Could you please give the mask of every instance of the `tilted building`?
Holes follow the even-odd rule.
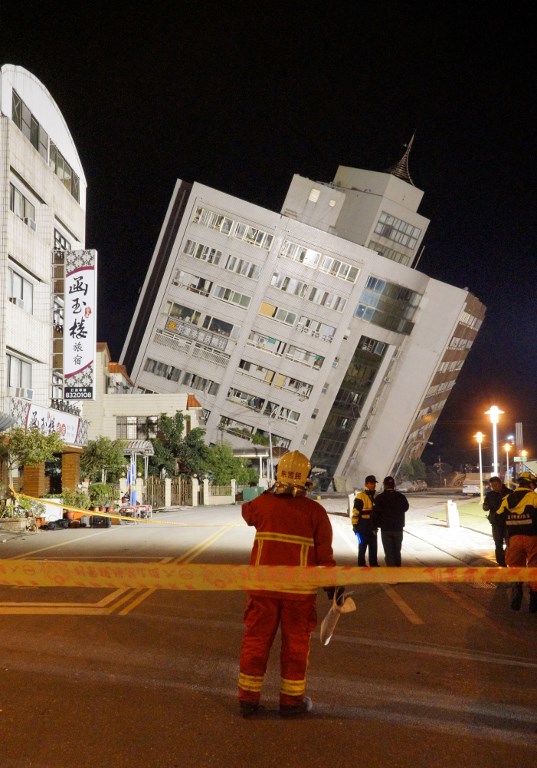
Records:
[[[208,441],[246,445],[258,435],[268,436],[273,447],[304,451],[327,483],[333,478],[344,478],[348,488],[360,486],[366,474],[395,474],[402,464],[421,455],[486,315],[483,304],[467,291],[431,278],[416,269],[429,221],[417,211],[424,194],[413,183],[407,168],[410,146],[400,162],[385,173],[340,166],[332,182],[318,182],[295,174],[279,214],[195,182],[177,181],[120,358],[140,392],[195,392],[204,407]]]

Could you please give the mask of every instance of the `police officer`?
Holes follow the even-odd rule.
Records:
[[[378,553],[377,530],[373,523],[373,505],[376,493],[376,489],[377,481],[374,475],[368,475],[365,479],[365,488],[356,495],[353,506],[352,521],[353,530],[357,537],[358,541],[358,566],[366,566],[366,553],[369,549],[369,567],[378,567]]]
[[[495,545],[495,555],[498,566],[506,567],[504,544],[504,540],[507,545],[507,537],[505,516],[497,514],[503,499],[512,491],[503,483],[499,477],[494,476],[489,479],[490,489],[485,495],[482,507],[484,511],[488,512],[487,518],[491,524],[493,538]]]

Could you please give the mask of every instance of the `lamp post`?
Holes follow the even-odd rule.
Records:
[[[485,414],[489,415],[492,426],[493,436],[493,475],[499,475],[498,458],[497,430],[497,426],[499,419],[499,415],[505,413],[493,404]]]
[[[524,471],[528,454],[527,450],[522,450],[521,449],[520,454],[522,461],[522,469],[521,471]],[[520,475],[520,470],[519,469],[519,473]]]
[[[509,483],[510,479],[509,458],[509,453],[511,446],[509,442],[505,443],[504,448],[506,455],[506,465],[505,482],[506,486]]]
[[[273,419],[278,409],[278,406],[275,406],[272,411],[268,415],[268,426],[269,448],[269,465],[267,474],[268,480],[268,485],[270,489],[274,483],[274,477],[273,454],[273,446],[271,424],[271,419]]]
[[[482,442],[484,436],[482,432],[478,432],[475,436],[478,443],[479,466],[480,486],[480,495],[481,503],[482,505],[484,500],[483,489],[483,481],[482,458]]]

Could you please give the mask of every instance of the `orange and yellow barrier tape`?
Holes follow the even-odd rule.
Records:
[[[17,492],[10,485],[10,489],[15,499],[22,498],[56,507],[63,512],[65,510],[77,513],[84,516],[93,516],[108,517],[112,519],[121,520],[132,522],[150,523],[160,525],[184,526],[184,524],[171,521],[157,520],[150,518],[136,517],[132,515],[123,515],[116,513],[104,512],[100,510],[87,509],[75,507],[70,505],[45,499],[30,496]]]
[[[537,568],[462,567],[428,568],[407,567],[389,568],[332,567],[266,566],[198,564],[97,562],[34,560],[10,560],[0,560],[0,585],[40,587],[123,588],[204,591],[260,590],[305,592],[309,587],[340,586],[387,583],[472,583],[495,582],[537,582]]]

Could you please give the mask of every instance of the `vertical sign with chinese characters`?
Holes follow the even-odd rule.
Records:
[[[96,296],[97,252],[93,250],[65,251],[64,331],[64,400],[95,399],[96,320]]]

